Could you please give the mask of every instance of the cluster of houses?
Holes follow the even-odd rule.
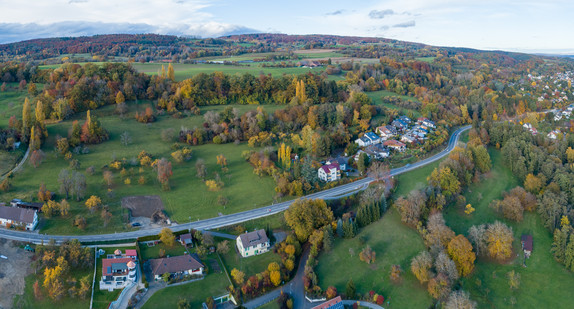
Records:
[[[8,227],[19,227],[29,231],[31,231],[35,229],[38,223],[38,212],[40,212],[43,205],[42,203],[35,203],[25,202],[19,199],[14,199],[10,202],[9,206],[4,203],[0,203],[0,226]]]
[[[354,142],[361,148],[354,157],[354,161],[358,161],[359,156],[364,152],[371,158],[381,160],[389,157],[392,151],[402,152],[406,150],[407,144],[413,144],[422,143],[430,132],[436,128],[435,123],[424,117],[418,118],[415,124],[408,116],[401,116],[393,121],[390,125],[381,126],[376,128],[375,132],[368,132]],[[339,158],[327,160],[324,165],[318,169],[318,176],[320,180],[327,182],[336,181],[341,178],[341,172],[346,170],[348,159],[340,156]]]
[[[567,119],[571,117],[574,109],[574,104],[570,104],[568,107],[563,110],[558,110],[554,111],[554,121],[558,121],[564,118]]]

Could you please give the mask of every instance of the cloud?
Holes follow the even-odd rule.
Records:
[[[41,25],[34,23],[0,23],[0,44],[39,38],[89,36],[99,34],[135,34],[152,33],[182,36],[207,37],[216,37],[230,35],[250,33],[256,33],[260,31],[242,26],[212,22],[193,24],[174,24],[167,26],[160,26],[141,23],[118,23],[86,22],[66,21],[45,25]]]
[[[412,21],[409,21],[393,25],[392,27],[397,28],[405,28],[414,27],[416,26],[416,22],[414,20],[410,20]]]
[[[328,16],[341,15],[343,13],[344,13],[345,10],[340,9],[342,10],[338,10],[324,14]]]
[[[374,19],[382,19],[388,16],[394,15],[396,13],[391,9],[388,9],[384,10],[373,10],[369,12],[369,18]]]

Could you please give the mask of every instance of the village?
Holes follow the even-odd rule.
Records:
[[[360,148],[352,158],[356,163],[364,153],[370,160],[382,160],[391,157],[392,153],[401,153],[405,151],[409,145],[415,146],[421,144],[427,139],[427,135],[436,129],[436,124],[432,121],[425,117],[419,117],[415,123],[408,117],[403,115],[393,120],[390,124],[377,127],[375,132],[367,132],[361,137],[354,141]],[[339,157],[326,160],[324,165],[319,168],[318,172],[318,176],[322,181],[329,182],[340,180],[343,172],[348,172],[350,168],[349,163],[349,158],[345,157]]]

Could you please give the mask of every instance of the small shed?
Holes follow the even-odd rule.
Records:
[[[184,246],[193,246],[193,242],[191,233],[185,233],[187,234],[182,234],[179,239],[181,244]]]
[[[533,240],[532,235],[529,235],[525,234],[521,236],[521,240],[522,248],[524,252],[526,258],[529,258],[532,252],[533,248]]]

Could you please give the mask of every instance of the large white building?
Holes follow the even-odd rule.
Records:
[[[34,230],[38,223],[38,218],[37,211],[31,209],[27,209],[16,207],[0,206],[0,225],[7,227],[13,226],[15,227],[20,226],[30,231]]]
[[[335,181],[341,179],[341,169],[338,163],[335,162],[327,165],[323,165],[318,171],[318,178],[326,182],[330,182]]]
[[[125,254],[121,252],[118,248],[113,254],[109,254],[106,258],[102,260],[102,276],[99,283],[100,287],[100,290],[105,290],[112,291],[115,289],[122,289],[137,279],[137,271],[136,267],[137,253],[134,249],[126,250]]]
[[[270,247],[270,243],[269,239],[266,234],[265,230],[261,229],[248,233],[244,233],[240,235],[236,238],[236,242],[237,248],[239,252],[243,257],[247,257],[256,255],[264,253],[269,251]]]

